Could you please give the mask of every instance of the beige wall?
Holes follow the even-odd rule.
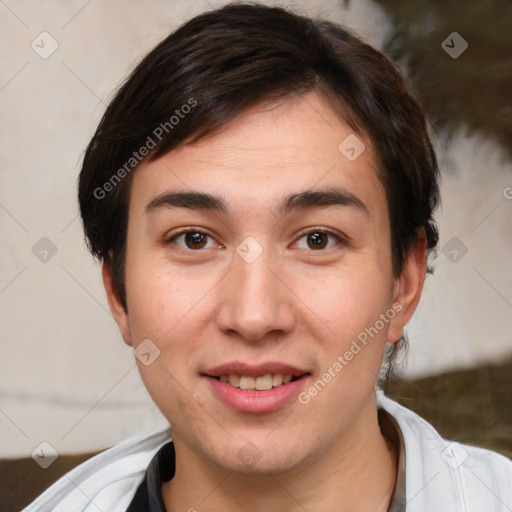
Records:
[[[1,44],[0,104],[2,131],[0,158],[0,228],[3,242],[0,247],[0,456],[28,456],[41,441],[47,441],[61,453],[101,448],[132,434],[163,425],[163,419],[149,400],[137,372],[131,351],[123,344],[109,312],[100,281],[99,269],[85,250],[75,196],[76,180],[83,151],[114,89],[143,54],[187,18],[224,2],[210,0],[146,1],[11,1],[0,4]],[[500,152],[489,143],[459,136],[442,155],[444,208],[440,215],[443,243],[456,236],[468,247],[468,253],[456,264],[441,253],[435,277],[429,278],[417,318],[410,324],[411,345],[409,375],[431,374],[449,368],[471,366],[511,354],[512,252],[511,226],[512,202],[504,197],[503,190],[512,184],[512,165],[500,160]],[[368,1],[352,1],[349,8],[334,0],[319,2],[281,2],[340,21],[359,32],[371,43],[379,46],[388,27],[382,13]],[[47,31],[59,46],[51,56],[42,58],[54,42],[42,32]]]

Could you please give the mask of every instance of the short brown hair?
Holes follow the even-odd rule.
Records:
[[[424,113],[408,84],[390,61],[382,54],[339,25],[298,15],[287,10],[255,4],[231,4],[222,8],[199,15],[169,35],[144,58],[121,87],[109,105],[86,151],[79,179],[79,202],[87,243],[95,256],[111,265],[117,292],[126,310],[126,297],[124,267],[131,178],[138,163],[144,159],[154,160],[185,142],[192,143],[214,132],[257,103],[315,90],[328,100],[355,132],[369,137],[374,149],[389,208],[393,270],[397,276],[420,228],[425,230],[428,250],[432,251],[438,243],[438,232],[432,215],[439,202],[438,165],[428,134]],[[138,151],[144,147],[151,149],[142,156]]]

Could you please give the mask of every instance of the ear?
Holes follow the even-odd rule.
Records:
[[[110,310],[118,326],[124,341],[127,345],[134,346],[130,332],[127,312],[126,312],[117,292],[114,285],[112,270],[110,263],[104,261],[102,265],[102,278],[108,301]]]
[[[421,296],[425,279],[426,269],[427,247],[426,235],[424,229],[420,228],[417,233],[417,238],[415,243],[411,248],[403,267],[401,274],[395,278],[393,297],[393,308],[396,313],[395,317],[390,322],[390,326],[387,337],[387,341],[391,343],[398,342],[402,337],[405,324],[409,321],[417,307]]]

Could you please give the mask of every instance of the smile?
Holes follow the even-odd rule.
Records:
[[[273,412],[293,402],[297,395],[302,391],[311,375],[307,370],[278,362],[271,362],[255,365],[239,362],[231,362],[209,369],[201,375],[206,378],[214,397],[225,405],[239,412],[257,414]]]
[[[220,382],[227,383],[236,388],[239,388],[243,390],[252,391],[256,390],[261,391],[265,391],[288,383],[295,378],[290,374],[275,373],[275,374],[268,373],[257,377],[233,374],[218,376]]]

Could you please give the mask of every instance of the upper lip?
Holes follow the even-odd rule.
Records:
[[[301,376],[309,372],[300,368],[280,362],[268,362],[255,365],[234,361],[216,366],[205,371],[204,374],[211,377],[218,377],[222,375],[228,375],[233,374],[235,375],[256,377],[268,374],[290,374],[295,377]]]

